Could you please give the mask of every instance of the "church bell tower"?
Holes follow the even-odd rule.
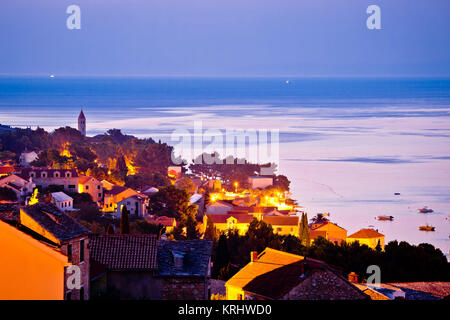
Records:
[[[86,136],[86,119],[84,114],[82,110],[81,111],[78,118],[78,131],[84,136]]]

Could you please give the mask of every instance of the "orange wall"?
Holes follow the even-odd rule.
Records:
[[[53,249],[0,220],[0,300],[9,300],[13,299],[26,300],[60,300],[64,299],[64,267],[70,265],[67,261],[67,257]]]

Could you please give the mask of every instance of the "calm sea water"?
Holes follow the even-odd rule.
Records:
[[[331,219],[347,229],[350,234],[364,227],[373,226],[386,235],[387,240],[404,240],[416,244],[423,242],[432,243],[448,255],[450,245],[450,79],[413,79],[409,78],[387,79],[279,79],[250,79],[112,78],[4,78],[0,79],[0,123],[18,126],[40,126],[50,130],[65,125],[76,126],[76,120],[81,106],[87,116],[88,136],[101,133],[110,128],[120,128],[123,132],[143,137],[149,136],[169,142],[174,129],[183,128],[192,129],[195,121],[203,121],[203,127],[222,130],[233,128],[280,129],[280,172],[287,175],[292,182],[292,191],[296,199],[304,206],[310,217],[317,212],[331,212]],[[427,223],[436,226],[436,232],[420,232],[417,227]],[[379,215],[391,215],[395,217],[393,222],[380,222],[374,218]],[[436,211],[431,214],[419,214],[417,209],[427,205]]]

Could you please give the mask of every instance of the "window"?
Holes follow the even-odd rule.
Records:
[[[243,298],[242,294],[238,294],[237,296],[237,300],[243,300]]]
[[[66,177],[71,177],[71,172],[66,172]]]
[[[100,190],[100,185],[99,186],[98,184],[97,189]]]
[[[69,185],[68,188],[73,189],[75,189],[75,185]]]
[[[70,263],[72,260],[72,244],[68,244],[67,250],[68,260]]]
[[[55,172],[54,175],[55,178],[59,178],[60,176],[59,172]]]
[[[46,178],[47,177],[47,173],[46,172],[42,172],[41,175],[42,178]]]
[[[80,300],[84,300],[84,287],[81,287],[80,290]]]
[[[98,197],[101,198],[102,194],[100,193],[98,193]]]
[[[35,178],[35,176],[36,176],[34,172],[31,172],[30,175],[30,177]]]
[[[71,298],[71,292],[70,291],[66,293],[66,300],[69,300],[70,302]]]
[[[85,241],[83,240],[81,240],[80,243],[80,262],[83,262],[84,260],[84,245]]]
[[[85,187],[85,190],[89,190],[89,186],[87,184]]]

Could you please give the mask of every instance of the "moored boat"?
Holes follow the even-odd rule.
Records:
[[[433,226],[431,226],[427,224],[428,225],[423,226],[419,226],[419,230],[424,231],[435,231],[435,227]]]
[[[381,215],[377,217],[379,219],[377,220],[384,221],[391,221],[395,218],[393,216]]]
[[[426,207],[424,207],[420,209],[418,209],[420,213],[430,213],[434,212],[433,210],[425,206]]]

